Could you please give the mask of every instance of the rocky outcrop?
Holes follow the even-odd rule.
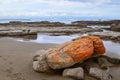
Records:
[[[103,21],[99,20],[97,21],[75,21],[71,23],[74,24],[80,24],[93,25],[108,25],[120,23],[120,20],[115,20]]]
[[[110,30],[115,31],[120,31],[120,23],[118,24],[112,24]]]
[[[112,40],[114,42],[120,42],[120,32],[114,32],[108,31],[110,32],[101,32],[89,33],[88,35],[94,36],[98,36],[102,39],[107,40]]]
[[[12,30],[0,31],[0,36],[11,36],[16,37],[14,36],[19,36],[32,35],[36,35],[37,37],[37,32],[33,31],[28,30],[30,29],[25,29],[23,30]]]
[[[37,53],[37,56],[34,56],[33,68],[34,68],[35,71],[44,72],[48,71],[47,70],[49,71],[49,69],[53,69],[53,70],[66,68],[72,66],[77,63],[81,62],[93,56],[101,55],[105,53],[105,48],[102,41],[99,37],[93,36],[86,36],[84,37],[80,37],[73,41],[69,42],[66,43],[56,47],[49,50],[44,51],[40,52],[39,51],[39,56]],[[38,65],[39,66],[35,67],[34,66]],[[45,65],[45,66],[42,65],[46,64]],[[42,69],[45,68],[47,69]],[[40,70],[39,68],[40,66]]]

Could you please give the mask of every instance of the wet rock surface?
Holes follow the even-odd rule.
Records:
[[[107,40],[112,40],[114,42],[119,42],[120,44],[120,32],[96,32],[94,33],[88,33],[89,35],[98,36],[102,39]]]
[[[120,23],[116,24],[112,24],[110,30],[114,31],[118,31],[119,33],[120,29]]]
[[[7,27],[8,28],[2,28],[0,31],[0,36],[18,36],[31,35],[36,35],[37,33],[38,32],[28,29],[22,29],[18,28],[20,29],[11,28]]]
[[[24,38],[24,36],[29,35],[37,35],[37,33],[49,33],[49,35],[59,36],[62,35],[80,34],[85,34],[96,35],[102,38],[102,39],[115,41],[116,42],[120,42],[120,35],[118,36],[114,36],[117,35],[118,35],[120,30],[120,25],[119,20],[114,20],[116,21],[112,20],[114,21],[102,21],[102,24],[101,21],[79,21],[72,22],[69,24],[62,23],[58,22],[51,22],[47,21],[35,22],[26,22],[16,21],[12,21],[8,23],[1,23],[0,26],[0,37],[7,37],[5,36],[14,37],[20,37]],[[103,31],[105,31],[105,29],[100,28],[96,29],[87,27],[88,26],[100,26],[98,27],[105,26],[111,26],[111,28],[107,30],[110,30],[112,31],[110,32],[108,31],[107,33]],[[112,32],[113,31],[118,31],[118,33],[116,32]],[[30,39],[30,38],[31,37],[27,38]],[[97,24],[95,23],[97,22]],[[108,37],[107,35],[108,33]],[[96,33],[97,32],[99,33]]]

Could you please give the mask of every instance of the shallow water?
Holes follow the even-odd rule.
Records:
[[[86,26],[93,29],[99,29],[106,28],[110,28],[110,26],[99,26],[95,25],[97,26]]]
[[[79,37],[77,36],[81,36],[76,34],[77,35],[71,35],[67,36],[63,35],[65,36],[61,35],[63,36],[51,36],[44,34],[39,34],[38,33],[37,38],[36,40],[30,40],[18,39],[17,41],[25,42],[29,42],[42,43],[48,43],[61,44],[67,42],[67,41],[71,41],[73,39]],[[103,41],[106,49],[106,54],[109,56],[120,58],[120,43],[115,43],[111,41]],[[85,37],[87,34],[84,34]],[[82,34],[81,37],[82,36],[83,36]]]
[[[29,42],[42,43],[47,43],[60,44],[64,43],[68,41],[72,41],[71,40],[78,37],[78,35],[72,35],[68,36],[64,35],[60,36],[50,36],[46,34],[38,34],[37,37],[37,39],[35,40],[21,39],[17,39],[17,41],[26,42],[30,41]]]
[[[113,57],[120,58],[120,43],[115,43],[111,41],[104,41],[104,43],[106,50],[106,54]]]

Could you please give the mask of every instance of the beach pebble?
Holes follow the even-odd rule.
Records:
[[[94,67],[92,68],[90,68],[89,74],[94,77],[98,79],[105,80],[111,80],[111,78],[110,74],[109,74],[105,71],[101,69]]]
[[[84,72],[83,68],[79,67],[77,68],[69,68],[64,70],[63,73],[64,78],[65,77],[69,77],[77,79],[84,79]]]

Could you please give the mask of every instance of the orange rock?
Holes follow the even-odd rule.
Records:
[[[105,53],[105,49],[104,45],[102,41],[99,37],[95,36],[85,36],[80,38],[88,38],[92,40],[93,42],[94,50],[94,54],[92,55],[97,55],[104,54]]]
[[[93,56],[100,55],[104,54],[105,52],[105,48],[102,41],[99,37],[95,36],[83,36],[78,38],[73,41],[68,42],[64,44],[58,46],[54,48],[47,50],[45,50],[39,51],[39,55],[38,53],[37,56],[34,57],[33,68],[35,71],[42,72],[48,72],[54,69],[60,69],[64,68],[69,67],[75,64],[83,61]]]
[[[91,56],[105,53],[105,48],[102,41],[99,37],[93,36],[83,36],[85,37],[80,37],[78,38],[74,41],[69,42],[59,46],[48,51],[48,53],[46,57],[48,65],[53,69],[59,69],[71,66],[75,64],[76,63],[81,62],[91,57]]]

